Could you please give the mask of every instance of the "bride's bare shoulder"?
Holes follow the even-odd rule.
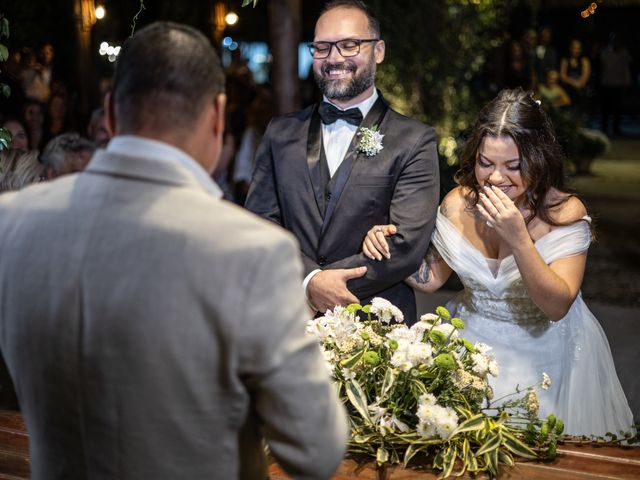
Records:
[[[549,199],[549,213],[552,219],[559,224],[570,224],[578,221],[584,218],[587,214],[587,210],[583,202],[576,196],[555,191],[551,191]]]
[[[445,217],[449,218],[456,217],[468,209],[469,188],[465,187],[459,186],[450,191],[443,199],[440,206],[440,211]]]

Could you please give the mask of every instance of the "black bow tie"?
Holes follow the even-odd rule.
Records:
[[[318,112],[324,124],[331,124],[340,119],[345,121],[355,126],[359,126],[363,119],[362,112],[357,108],[352,108],[345,110],[341,110],[329,103],[322,101],[319,107]]]

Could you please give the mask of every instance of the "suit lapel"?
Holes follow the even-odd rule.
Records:
[[[331,181],[333,185],[331,189],[331,197],[325,212],[321,235],[324,233],[338,204],[339,200],[352,171],[354,165],[359,155],[357,148],[360,138],[356,133],[351,142],[344,159]],[[379,92],[379,96],[374,104],[361,124],[360,128],[370,128],[375,125],[379,127],[388,109],[388,105]]]
[[[316,105],[312,112],[309,124],[309,129],[307,139],[307,162],[311,183],[314,193],[316,203],[321,216],[324,216],[325,207],[324,206],[324,186],[322,181],[320,160],[322,145],[322,131],[321,120],[318,111],[318,105]]]

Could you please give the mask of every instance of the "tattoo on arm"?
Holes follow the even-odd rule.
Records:
[[[438,251],[434,246],[430,244],[425,257],[422,262],[420,267],[411,277],[416,283],[420,284],[424,284],[428,283],[431,279],[431,267],[437,263],[441,263],[442,258]]]

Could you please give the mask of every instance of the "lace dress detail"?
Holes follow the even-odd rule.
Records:
[[[607,339],[599,324],[587,307],[579,294],[567,315],[560,321],[550,321],[528,296],[513,255],[500,260],[485,258],[447,218],[438,212],[432,243],[446,262],[460,277],[465,288],[447,306],[452,313],[465,321],[466,327],[463,336],[473,342],[484,342],[492,347],[500,368],[499,376],[491,382],[495,400],[514,391],[517,386],[522,389],[539,382],[543,372],[548,373],[552,381],[552,387],[546,391],[539,391],[541,417],[553,413],[564,420],[566,433],[578,435],[587,434],[603,435],[607,432],[616,432],[630,429],[633,418],[616,373]],[[584,221],[556,228],[536,241],[535,247],[547,264],[559,259],[587,252],[591,239],[589,226],[590,218],[586,216]]]

